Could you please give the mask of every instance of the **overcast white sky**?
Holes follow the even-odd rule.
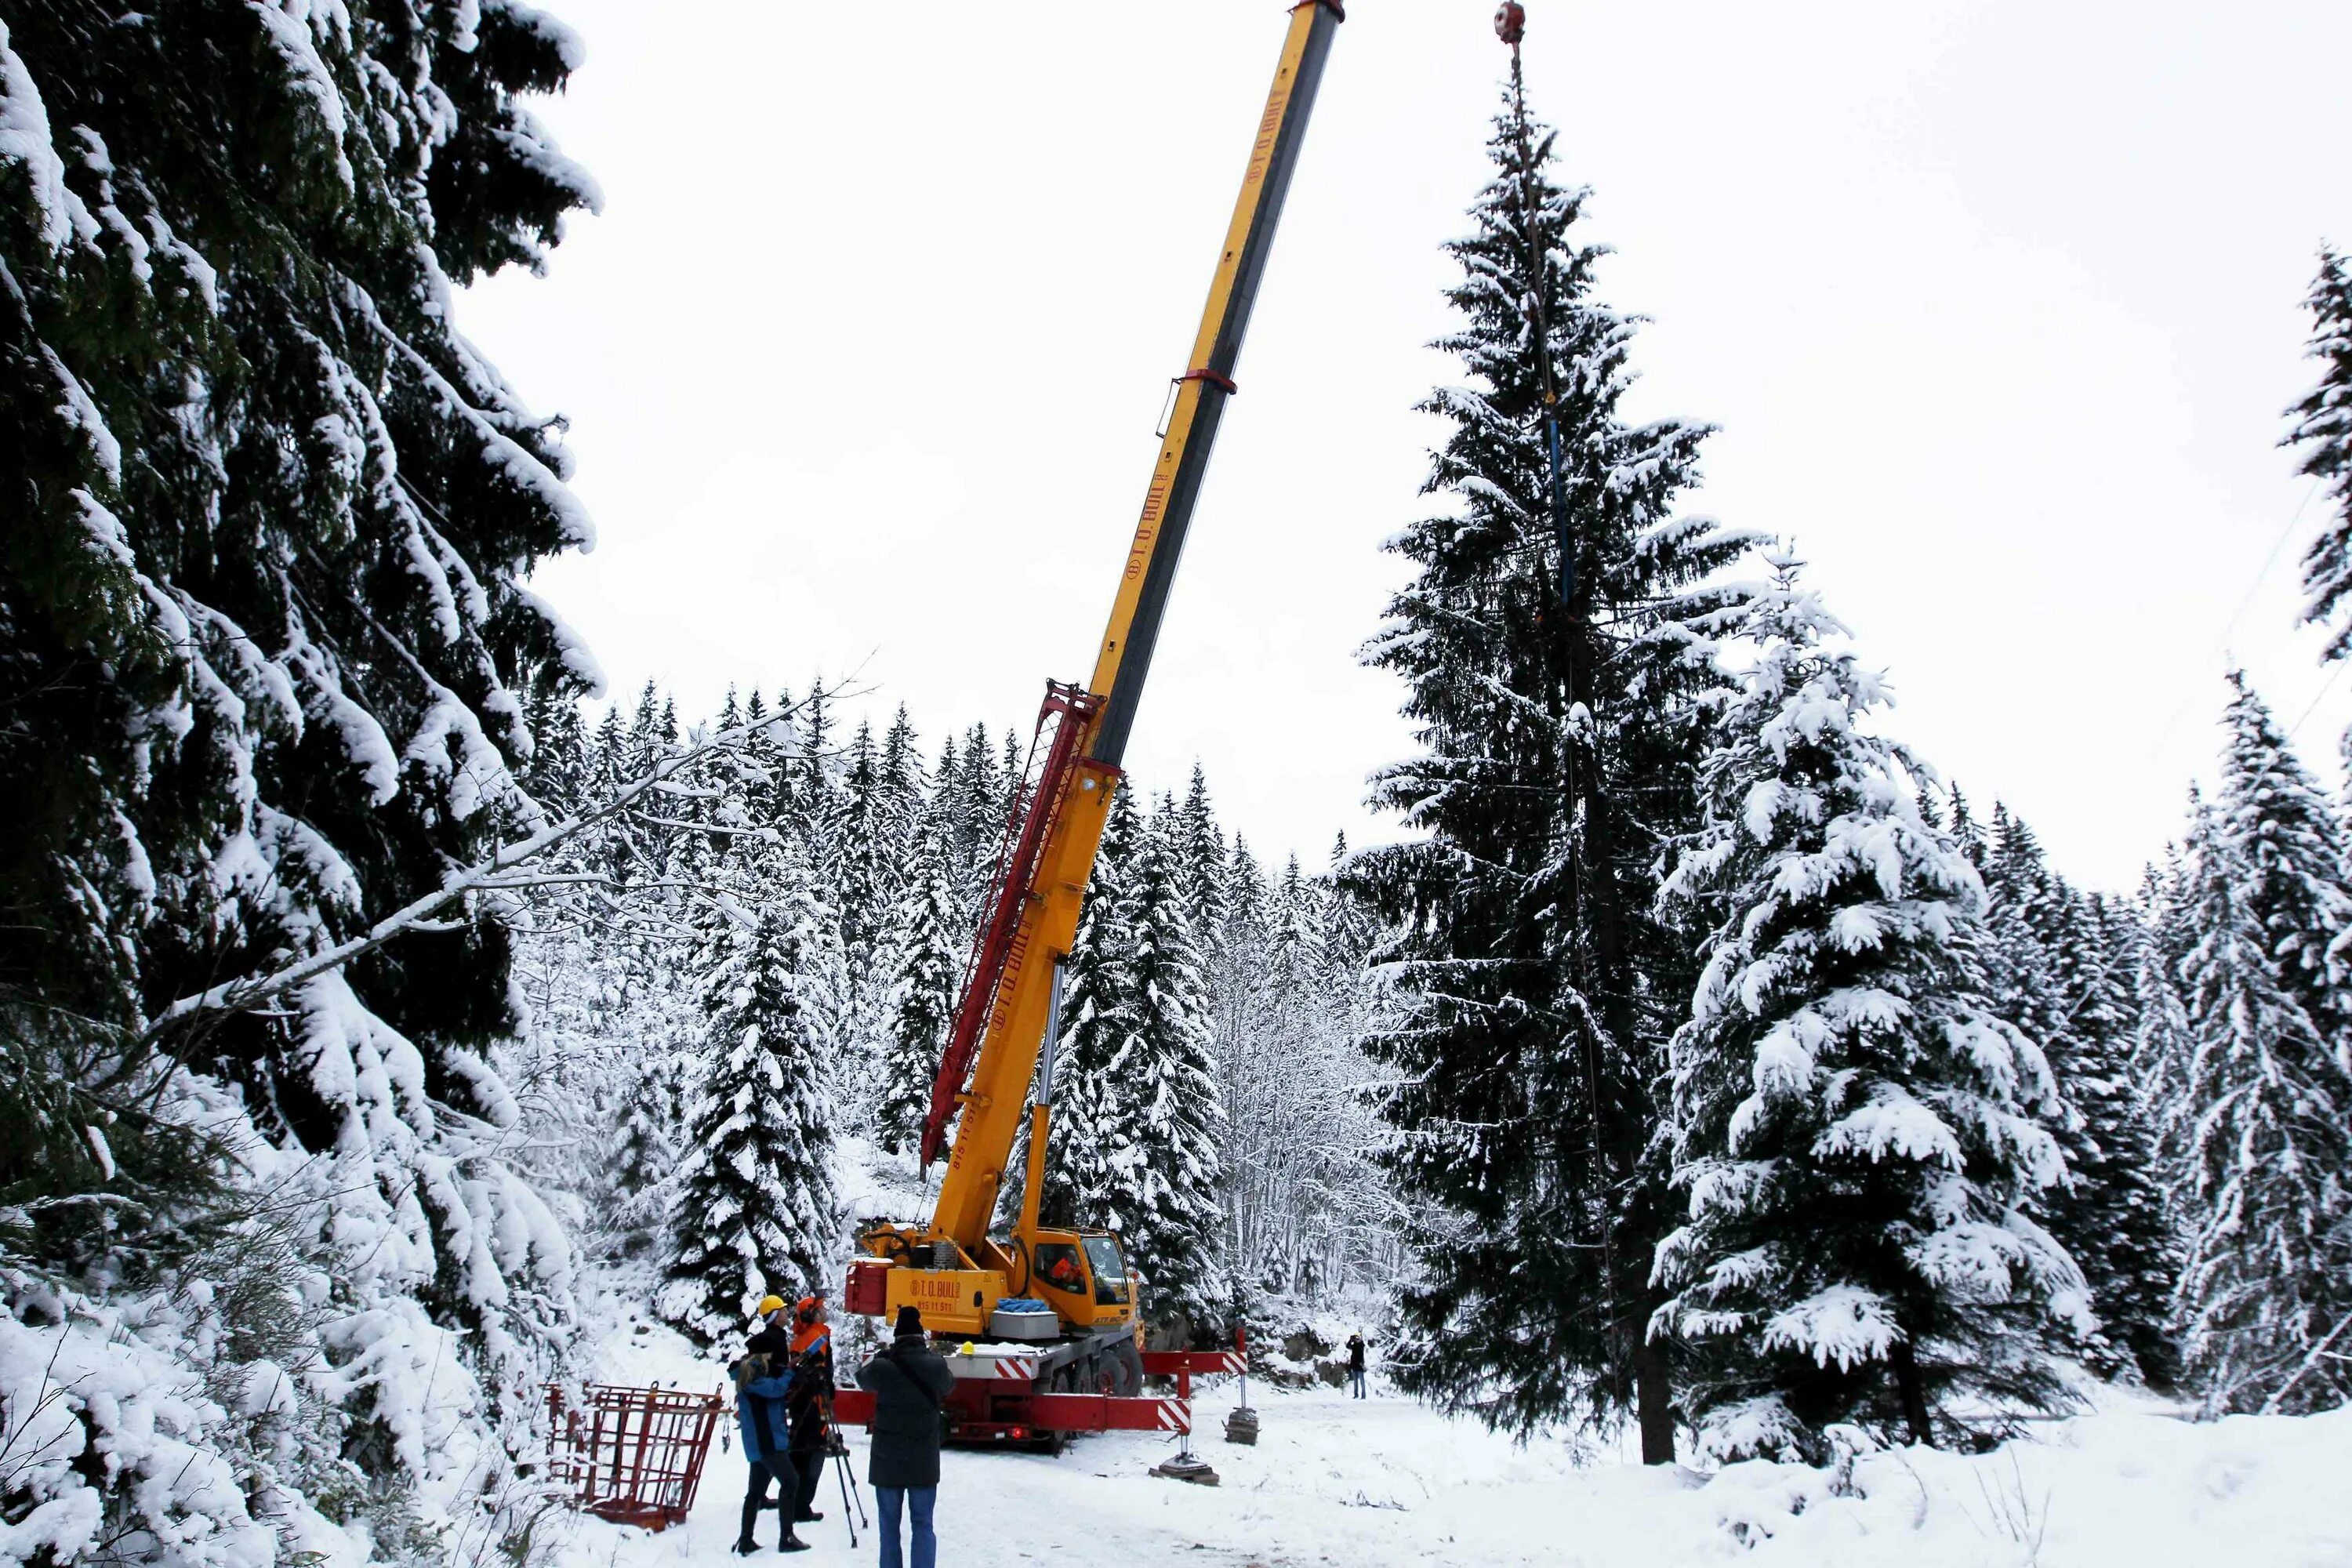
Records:
[[[2312,382],[2300,304],[2322,237],[2352,245],[2351,7],[2332,0],[1605,4],[1533,0],[1527,54],[1535,106],[1561,128],[1562,175],[1595,187],[1589,233],[1614,246],[1604,297],[1646,315],[1633,413],[1717,422],[1694,509],[1791,536],[1900,699],[1889,725],[1979,796],[2008,798],[2078,878],[2120,888],[2178,826],[2186,782],[2210,773],[2226,659],[2242,661],[2329,779],[2352,700],[2294,626],[2295,557],[2323,510],[2277,442],[2283,408]],[[540,574],[625,694],[651,675],[701,710],[731,682],[772,688],[855,670],[936,737],[977,717],[1026,727],[1045,677],[1084,678],[1154,451],[1153,420],[1185,353],[1286,21],[1281,0],[1089,5],[545,0],[587,40],[589,63],[541,114],[606,189],[604,215],[575,222],[544,279],[511,274],[469,292],[459,322],[537,406],[566,413],[601,547]],[[1176,787],[1201,757],[1226,817],[1270,855],[1384,832],[1360,806],[1363,776],[1406,745],[1394,685],[1353,660],[1398,573],[1378,543],[1429,504],[1416,496],[1433,429],[1411,407],[1453,370],[1423,346],[1446,326],[1441,241],[1463,230],[1505,61],[1483,0],[1355,0],[1336,45],[1128,761],[1148,788]]]

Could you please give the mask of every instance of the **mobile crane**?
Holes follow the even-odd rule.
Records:
[[[1051,1128],[1061,980],[1193,508],[1225,403],[1236,390],[1232,375],[1342,6],[1340,0],[1298,0],[1291,20],[1189,363],[1173,383],[1158,456],[1092,675],[1084,686],[1050,681],[922,1131],[919,1159],[926,1169],[949,1147],[947,1169],[928,1222],[866,1224],[843,1296],[848,1310],[887,1317],[913,1305],[933,1336],[965,1342],[950,1362],[960,1380],[946,1406],[952,1435],[964,1439],[1052,1439],[1061,1433],[1117,1427],[1189,1431],[1189,1376],[1241,1370],[1232,1352],[1143,1352],[1136,1281],[1111,1231],[1045,1227],[1038,1214]],[[1029,1141],[1021,1212],[1005,1235],[991,1231],[1027,1102]],[[845,1391],[835,1401],[835,1418],[857,1425],[870,1418],[870,1396]],[[1147,1373],[1177,1377],[1177,1400],[1139,1398]]]

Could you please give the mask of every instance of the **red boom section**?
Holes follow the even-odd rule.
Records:
[[[1030,747],[1034,775],[1017,795],[1006,826],[1011,851],[1001,854],[988,912],[976,935],[965,986],[935,1081],[920,1143],[920,1162],[926,1166],[939,1156],[994,1006],[1011,949],[1054,817],[1057,815],[1087,732],[1101,701],[1077,685],[1050,682]],[[1054,731],[1044,746],[1041,766],[1039,740],[1050,724]]]

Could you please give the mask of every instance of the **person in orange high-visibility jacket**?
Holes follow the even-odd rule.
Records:
[[[791,1417],[789,1449],[798,1479],[794,1521],[820,1521],[824,1516],[813,1508],[818,1482],[822,1478],[830,1433],[831,1398],[835,1389],[832,1342],[824,1291],[802,1298],[795,1307],[792,1342],[795,1376],[788,1406]]]

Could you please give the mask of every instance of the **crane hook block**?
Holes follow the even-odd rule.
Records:
[[[1494,23],[1497,36],[1507,45],[1516,47],[1522,42],[1527,17],[1524,6],[1516,0],[1505,0],[1495,15]]]

